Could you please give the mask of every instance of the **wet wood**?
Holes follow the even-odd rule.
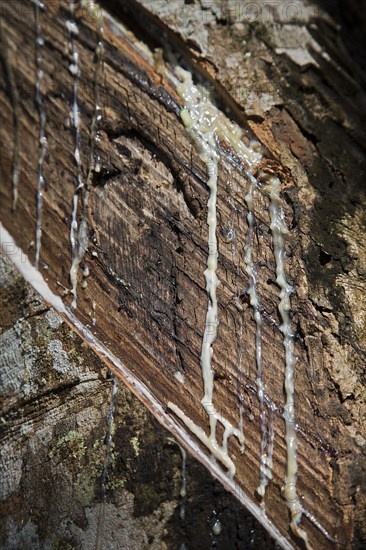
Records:
[[[365,342],[363,300],[365,280],[364,228],[362,222],[363,128],[355,114],[365,100],[355,69],[332,43],[334,29],[326,16],[319,18],[319,28],[325,27],[320,50],[309,44],[316,63],[308,62],[299,69],[281,41],[292,21],[279,21],[278,26],[242,25],[226,12],[226,26],[218,25],[216,12],[187,3],[184,14],[211,18],[209,30],[194,42],[181,20],[181,3],[173,3],[168,14],[159,13],[158,3],[103,2],[104,6],[114,15],[103,18],[104,34],[103,76],[100,85],[102,119],[96,152],[100,157],[101,171],[93,175],[88,212],[89,244],[81,267],[88,266],[87,288],[82,288],[83,276],[79,274],[77,318],[149,389],[163,407],[173,400],[199,425],[208,430],[208,421],[200,403],[203,393],[199,357],[207,303],[203,273],[207,255],[206,203],[208,194],[204,167],[179,118],[180,100],[173,87],[161,73],[159,49],[151,55],[138,48],[132,31],[147,41],[151,49],[157,48],[160,26],[169,25],[168,40],[205,77],[208,88],[217,88],[222,104],[230,97],[231,116],[267,147],[267,157],[280,175],[285,175],[284,206],[290,233],[287,242],[289,280],[296,288],[293,305],[297,335],[296,399],[299,445],[298,490],[308,514],[302,521],[314,548],[334,548],[334,539],[344,548],[363,537],[362,452],[366,444],[360,429],[364,407],[362,381]],[[214,355],[216,378],[214,401],[233,425],[238,421],[238,391],[244,394],[245,455],[241,455],[236,440],[230,439],[230,452],[236,457],[237,483],[255,503],[259,472],[260,425],[255,383],[255,325],[245,292],[247,284],[242,253],[247,231],[245,197],[249,185],[242,174],[221,161],[219,177],[219,231],[223,235],[233,219],[236,237],[234,245],[219,239],[220,325]],[[35,260],[36,164],[38,153],[38,116],[34,100],[35,44],[33,7],[28,2],[4,3],[2,31],[9,49],[10,73],[2,49],[1,138],[2,142],[1,221],[31,261]],[[72,88],[65,22],[69,16],[66,4],[50,1],[43,22],[44,103],[47,114],[48,153],[44,167],[45,179],[41,271],[56,295],[69,288],[70,251],[69,238],[72,201],[76,179],[73,130],[69,123]],[[266,515],[295,548],[300,544],[288,531],[288,511],[281,495],[285,466],[283,371],[284,354],[277,310],[278,299],[267,200],[258,192],[255,203],[258,249],[256,258],[263,315],[264,376],[268,394],[275,406],[274,478],[266,497]],[[79,32],[77,39],[81,71],[79,98],[81,117],[81,154],[84,179],[88,173],[98,22],[83,8],[76,12]],[[12,78],[16,83],[20,107],[20,166],[19,198],[16,213],[12,213],[12,171],[14,138]],[[241,314],[243,321],[243,370],[238,372],[238,330]],[[305,22],[294,22],[294,37],[300,39],[303,25],[313,22],[311,14]],[[312,515],[329,534],[328,539],[311,520]],[[178,371],[186,376],[182,385],[175,376]],[[64,295],[65,303],[71,304],[71,295]],[[243,313],[237,306],[238,289]]]

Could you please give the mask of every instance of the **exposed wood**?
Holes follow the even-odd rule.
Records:
[[[364,175],[364,132],[358,113],[365,103],[359,72],[339,46],[334,46],[335,32],[330,19],[316,9],[304,9],[296,20],[279,8],[276,22],[241,21],[228,2],[221,16],[214,7],[176,1],[162,10],[160,2],[103,2],[115,14],[111,18],[104,12],[103,80],[100,87],[102,119],[96,153],[100,156],[101,172],[94,174],[88,207],[89,246],[83,262],[91,270],[85,290],[78,286],[77,317],[150,391],[164,408],[169,400],[178,403],[185,413],[207,431],[207,416],[200,404],[203,393],[199,358],[207,304],[203,273],[207,257],[206,203],[208,195],[205,168],[179,117],[181,101],[169,80],[160,73],[158,50],[150,61],[130,31],[118,25],[118,18],[154,48],[163,25],[174,50],[182,53],[231,108],[231,116],[266,146],[268,163],[285,179],[284,204],[287,225],[292,229],[287,240],[287,263],[290,281],[297,290],[292,302],[297,330],[296,405],[298,428],[298,490],[308,515],[301,521],[314,548],[333,548],[335,539],[341,547],[349,547],[364,536],[362,510],[364,495],[360,478],[365,440],[361,432],[364,412],[365,286],[364,191],[360,183]],[[255,384],[255,326],[245,292],[247,284],[242,254],[247,232],[245,196],[249,186],[242,174],[221,161],[219,175],[219,228],[223,234],[234,217],[236,248],[221,238],[219,248],[219,335],[214,349],[215,404],[234,425],[238,420],[238,386],[245,399],[245,455],[241,455],[237,441],[230,439],[230,451],[236,458],[236,483],[259,508],[257,496],[260,442],[260,416]],[[1,135],[2,143],[1,221],[24,252],[34,261],[36,165],[38,154],[38,116],[34,100],[35,43],[33,6],[23,1],[4,4],[2,32],[9,49],[10,70],[2,53]],[[70,14],[62,2],[46,2],[48,9],[43,19],[43,90],[47,121],[48,153],[44,166],[45,182],[41,270],[56,295],[70,287],[69,274],[71,260],[69,241],[72,200],[76,179],[73,129],[68,123],[72,100],[72,81],[65,23]],[[266,513],[279,532],[295,547],[300,543],[288,531],[288,512],[281,494],[285,469],[283,370],[284,356],[277,309],[278,300],[267,199],[258,192],[256,198],[259,291],[263,309],[263,347],[266,390],[276,407],[274,477],[266,496]],[[80,63],[81,154],[84,179],[88,173],[98,22],[83,8],[77,14],[79,32],[77,40]],[[13,111],[14,95],[6,84],[15,79],[20,103],[20,178],[17,210],[12,214]],[[235,301],[238,287],[242,291],[243,321],[243,373],[238,372],[238,331],[240,315]],[[328,538],[308,517],[313,516],[329,534]],[[176,381],[177,370],[185,374],[184,386]]]

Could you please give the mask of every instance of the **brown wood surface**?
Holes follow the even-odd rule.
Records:
[[[365,100],[353,64],[345,74],[343,49],[333,65],[315,52],[316,65],[299,69],[288,57],[275,53],[278,34],[270,37],[259,24],[246,35],[237,22],[211,26],[204,52],[183,31],[179,34],[181,1],[176,4],[176,19],[158,12],[158,3],[104,2],[105,7],[153,47],[159,45],[152,21],[172,27],[165,36],[222,95],[223,101],[231,93],[232,116],[249,134],[254,133],[268,149],[267,157],[286,180],[284,206],[290,233],[286,243],[289,280],[297,289],[292,301],[297,332],[296,403],[298,430],[298,491],[305,508],[342,547],[351,547],[352,540],[362,540],[362,451],[365,441],[361,435],[364,410],[362,379],[364,364],[365,323],[363,310],[365,277],[364,228],[361,207],[364,197],[360,184],[363,175],[364,133],[357,115]],[[151,65],[134,45],[134,35],[105,17],[103,68],[100,102],[103,114],[97,151],[103,170],[93,178],[88,210],[89,246],[83,262],[91,269],[86,290],[79,280],[77,316],[165,406],[169,400],[178,404],[197,424],[208,430],[206,414],[200,404],[203,393],[199,357],[207,303],[203,273],[207,255],[206,201],[208,196],[205,168],[180,119],[178,95],[160,73],[158,61]],[[215,344],[214,367],[217,377],[214,398],[217,407],[234,425],[238,420],[238,386],[244,397],[245,455],[241,455],[236,440],[230,439],[230,452],[236,457],[237,483],[254,502],[259,473],[260,427],[255,382],[255,326],[245,293],[247,284],[242,253],[247,231],[244,197],[249,185],[241,173],[219,162],[219,231],[224,232],[234,217],[235,247],[219,239],[219,335]],[[33,262],[36,218],[36,161],[38,154],[38,116],[34,99],[35,57],[34,14],[29,2],[2,3],[2,31],[9,53],[2,49],[1,110],[1,221]],[[45,178],[41,271],[55,294],[62,294],[62,286],[69,289],[71,204],[76,180],[73,130],[65,123],[69,117],[72,89],[65,23],[68,16],[66,3],[50,1],[42,23],[45,45],[43,53],[45,108],[47,115],[48,152],[44,168]],[[255,204],[259,291],[263,308],[264,376],[268,394],[276,406],[274,476],[265,497],[267,516],[295,548],[300,543],[288,532],[289,515],[281,493],[285,470],[283,405],[284,354],[277,310],[279,289],[276,285],[267,199],[257,192]],[[92,117],[97,23],[83,8],[77,12],[80,65],[81,152],[84,178],[87,174],[90,144],[89,131]],[[9,91],[9,60],[20,98],[20,176],[18,209],[12,213],[11,172],[14,140],[13,95]],[[302,523],[314,548],[333,548],[334,544],[305,516]],[[328,26],[321,46],[333,62],[332,27],[325,15],[318,25]],[[240,314],[243,320],[243,373],[238,372],[238,331]],[[246,89],[258,95],[249,107],[248,91],[241,100],[237,92]],[[235,305],[238,287],[242,293],[242,314]],[[174,376],[177,370],[184,372],[186,383],[181,386]],[[237,48],[245,39],[252,60]],[[294,24],[294,35],[301,33],[302,21]],[[264,93],[271,95],[271,105],[266,107]],[[289,21],[276,24],[283,31]]]

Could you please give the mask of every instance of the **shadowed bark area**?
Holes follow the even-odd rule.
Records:
[[[81,193],[77,222],[87,221],[88,240],[79,275],[77,318],[145,385],[164,409],[171,400],[207,432],[207,417],[199,402],[203,396],[200,357],[207,302],[203,273],[207,259],[207,180],[205,166],[178,116],[183,102],[163,68],[177,62],[190,69],[219,107],[244,129],[244,140],[257,139],[263,144],[264,156],[261,167],[278,175],[283,183],[283,207],[289,232],[286,242],[288,280],[295,288],[292,304],[297,356],[295,393],[298,441],[298,491],[306,513],[302,523],[314,548],[361,548],[365,540],[364,506],[365,398],[365,162],[365,75],[344,46],[332,16],[315,4],[276,2],[276,6],[243,2],[177,2],[104,0],[97,16],[78,4],[75,15],[80,76],[79,83],[81,176],[90,185]],[[234,424],[238,422],[238,394],[244,397],[245,454],[241,456],[238,443],[231,437],[229,446],[237,469],[235,483],[259,510],[257,494],[261,443],[260,408],[256,393],[255,338],[256,327],[246,293],[248,278],[242,253],[248,229],[245,198],[249,184],[242,171],[229,166],[233,155],[224,149],[219,168],[218,220],[219,250],[219,332],[214,348],[215,402],[220,412]],[[2,151],[1,221],[20,247],[34,260],[38,142],[38,115],[34,99],[35,20],[33,7],[21,1],[3,4],[1,70]],[[48,151],[44,164],[43,230],[40,269],[55,294],[70,287],[70,224],[77,169],[75,162],[75,133],[70,120],[75,83],[70,65],[69,5],[61,2],[47,2],[41,26],[45,42],[42,53],[44,107],[47,114]],[[268,199],[256,190],[254,211],[257,222],[255,258],[263,321],[263,363],[266,392],[274,405],[275,441],[273,475],[265,500],[267,517],[291,546],[301,547],[299,540],[290,533],[288,510],[281,494],[286,464],[284,433],[284,357]],[[103,25],[103,69],[98,83],[102,116],[94,154],[98,155],[98,170],[90,168],[90,131],[95,105],[96,48],[100,21]],[[158,477],[144,480],[146,492],[126,487],[145,512],[152,513],[149,502],[163,507],[167,484],[156,485]],[[21,167],[17,211],[12,214],[12,175],[17,152]],[[180,454],[173,444],[159,444],[156,453],[169,463]],[[231,226],[235,232],[234,244],[224,237]],[[210,534],[207,530],[201,548],[208,547]],[[177,382],[177,371],[185,376],[185,384]],[[15,150],[18,124],[20,137],[19,151]],[[79,455],[86,455],[83,444],[77,443]],[[208,467],[212,469],[206,450],[202,448]],[[63,300],[69,305],[72,298],[66,293]],[[82,414],[82,403],[74,409]],[[112,455],[123,457],[123,449]]]

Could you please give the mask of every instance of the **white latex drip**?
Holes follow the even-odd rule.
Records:
[[[88,244],[88,229],[87,222],[89,197],[91,184],[93,173],[96,168],[97,158],[95,154],[95,145],[100,139],[98,130],[102,117],[100,103],[100,83],[103,61],[102,63],[103,49],[103,36],[102,15],[100,9],[95,2],[87,2],[83,1],[81,5],[93,15],[98,23],[98,40],[95,52],[95,58],[96,60],[94,78],[94,107],[90,130],[90,150],[88,163],[88,167],[85,186],[79,177],[77,188],[73,198],[73,205],[72,228],[70,236],[72,251],[72,261],[70,271],[70,279],[72,287],[71,291],[73,295],[72,307],[76,309],[77,303],[77,288],[79,267],[85,254]],[[81,218],[79,228],[77,223],[78,195],[80,191],[83,193],[82,197],[83,205]],[[79,151],[80,147],[76,147],[75,151],[76,153],[75,158],[77,162],[79,176],[81,176],[80,154]],[[74,74],[74,85],[79,73],[79,65],[73,63],[71,72]],[[76,36],[78,32],[77,25],[73,22],[69,23],[69,32]],[[74,109],[74,114],[77,118],[79,125],[80,119],[78,109]],[[95,318],[93,318],[93,324],[95,324]]]
[[[19,183],[20,175],[19,160],[16,161],[14,160],[13,165],[14,163],[12,176],[13,192],[13,210],[15,211],[18,199],[19,193]],[[14,151],[14,153],[13,157],[19,159],[19,153]],[[19,124],[18,122],[15,132],[19,134]],[[19,141],[19,138],[16,138],[14,142]],[[19,147],[18,150],[19,152]]]
[[[195,424],[193,420],[186,415],[178,406],[171,402],[167,402],[167,406],[186,426],[201,442],[205,447],[209,449],[214,457],[226,467],[231,478],[235,475],[236,468],[234,463],[227,453],[218,443],[216,439],[209,438],[203,429]]]
[[[180,518],[183,522],[185,518],[185,514],[186,494],[187,496],[186,487],[186,461],[187,455],[185,449],[178,443],[180,449],[182,461],[181,470],[181,483],[180,494]]]
[[[184,374],[180,371],[176,371],[174,374],[174,376],[177,380],[179,383],[184,384],[185,382],[185,378]]]
[[[36,82],[35,86],[36,92],[36,102],[38,110],[39,120],[39,146],[37,170],[37,202],[36,243],[35,266],[38,269],[41,249],[42,225],[43,197],[44,182],[43,169],[43,165],[47,149],[47,139],[45,134],[46,120],[46,114],[44,109],[43,98],[41,87],[44,74],[42,68],[42,49],[44,46],[44,40],[42,34],[40,19],[40,15],[41,5],[37,1],[35,4],[35,25],[36,63]]]
[[[111,373],[112,379],[112,391],[107,416],[107,427],[105,441],[105,455],[101,477],[100,481],[101,485],[101,503],[97,529],[97,535],[95,549],[97,550],[101,550],[103,546],[102,545],[105,517],[105,495],[108,469],[110,464],[113,447],[113,441],[114,423],[116,403],[116,397],[118,390],[118,380],[113,372]]]
[[[259,401],[260,407],[261,443],[260,468],[260,483],[257,491],[260,496],[264,497],[267,484],[272,477],[273,428],[268,442],[267,423],[267,418],[265,404],[265,387],[263,379],[262,348],[262,317],[260,307],[260,301],[257,289],[257,277],[255,267],[253,260],[253,250],[255,223],[254,206],[253,208],[254,191],[258,184],[257,180],[252,175],[248,174],[250,185],[249,190],[245,198],[248,209],[247,217],[248,231],[244,248],[244,259],[249,281],[247,292],[250,300],[250,304],[253,309],[256,328],[255,344],[256,366],[256,374],[257,396]]]
[[[242,307],[239,316],[239,328],[237,336],[238,362],[238,390],[239,412],[239,431],[240,431],[243,443],[242,447],[242,451],[244,451],[244,444],[245,440],[244,431],[244,406],[243,383],[243,330]],[[239,303],[239,296],[237,296],[237,303]]]
[[[207,291],[209,299],[201,357],[201,363],[204,386],[204,397],[201,402],[210,418],[210,437],[206,436],[205,432],[199,427],[176,406],[171,402],[167,405],[228,469],[232,476],[235,472],[235,467],[227,452],[227,442],[229,437],[234,434],[243,441],[239,430],[235,430],[225,419],[219,418],[212,401],[214,381],[212,365],[212,345],[216,338],[218,322],[216,289],[218,284],[216,272],[217,266],[216,210],[219,151],[218,146],[221,140],[226,141],[250,167],[255,166],[262,157],[257,147],[247,148],[241,140],[241,131],[210,103],[201,101],[199,91],[193,84],[191,74],[178,67],[176,72],[182,83],[175,82],[178,92],[185,101],[185,107],[181,113],[182,120],[201,150],[201,157],[207,166],[209,194],[208,211],[209,243],[209,255],[205,274]],[[285,363],[286,416],[287,473],[284,494],[291,513],[291,529],[309,545],[307,535],[299,526],[302,509],[296,490],[297,465],[293,375],[295,360],[290,318],[290,295],[293,288],[287,283],[284,262],[284,236],[288,231],[284,223],[279,194],[281,181],[271,176],[265,190],[270,194],[271,229],[276,260],[277,282],[281,289],[279,309],[282,320],[282,329],[286,354]],[[250,280],[248,291],[256,323],[256,339],[257,389],[262,411],[261,418],[262,441],[261,446],[260,493],[264,494],[265,488],[272,475],[272,462],[274,435],[272,409],[270,423],[267,429],[264,402],[265,398],[262,367],[262,351],[261,340],[262,322],[256,284],[251,248],[245,250],[247,270]],[[253,204],[253,194],[249,192],[245,199],[248,207],[248,223],[250,231],[254,223]],[[218,443],[216,437],[216,428],[218,419],[224,427],[224,433],[222,447]],[[252,175],[247,173],[252,185],[255,181]]]
[[[269,481],[272,480],[273,459],[274,441],[275,432],[274,429],[274,409],[271,404],[267,404],[268,409],[268,413],[266,441],[266,451],[264,451],[263,466],[263,477],[264,491]],[[262,483],[262,478],[260,478],[260,483]],[[260,495],[260,490],[258,490],[258,491]]]
[[[80,75],[80,70],[79,57],[76,38],[78,34],[78,28],[74,19],[75,5],[75,1],[70,1],[70,20],[66,21],[66,26],[68,33],[69,44],[71,56],[71,63],[68,68],[73,78],[73,87],[72,108],[70,116],[74,130],[74,156],[76,167],[76,185],[73,196],[72,203],[72,216],[70,230],[70,238],[72,262],[69,275],[71,284],[71,292],[73,296],[72,308],[76,308],[77,304],[77,268],[74,261],[77,254],[78,236],[78,224],[77,217],[79,192],[83,188],[80,149],[81,140],[80,133],[80,115],[78,101],[78,91]]]
[[[199,90],[193,83],[191,74],[178,66],[176,73],[182,82],[175,81],[178,92],[185,101],[185,109],[181,112],[181,116],[186,127],[191,129],[192,133],[202,150],[203,155],[209,155],[212,148],[218,157],[218,144],[222,141],[228,142],[242,160],[250,167],[255,167],[262,157],[258,142],[252,143],[248,146],[242,141],[243,131],[236,124],[232,122],[202,94]],[[213,137],[214,145],[210,144],[211,134]],[[205,152],[205,144],[208,148]]]
[[[92,302],[92,326],[95,326],[96,324],[96,309],[97,305],[94,299]]]
[[[336,545],[340,543],[332,537],[331,536],[329,532],[322,526],[314,516],[314,515],[309,512],[305,509],[303,509],[303,513],[313,524],[329,541],[334,543]]]
[[[239,408],[239,429],[244,443],[245,438],[244,435],[244,407],[243,384],[243,325],[242,308],[240,304],[241,280],[242,275],[241,274],[239,257],[237,247],[237,242],[235,226],[233,221],[236,217],[238,210],[235,205],[235,202],[233,198],[232,179],[232,169],[231,165],[225,163],[225,167],[228,170],[229,176],[227,188],[228,192],[228,200],[230,207],[230,212],[229,225],[223,236],[224,242],[231,243],[232,257],[235,268],[237,281],[236,288],[236,295],[235,300],[236,306],[240,312],[238,321],[239,325],[239,328],[237,332],[237,347],[238,369],[238,380],[237,385]]]
[[[291,513],[291,528],[295,534],[303,539],[307,548],[310,548],[307,535],[304,530],[299,527],[303,511],[297,492],[296,484],[297,480],[297,439],[295,419],[294,386],[294,370],[296,362],[294,351],[294,334],[291,327],[291,320],[290,316],[291,308],[290,297],[293,291],[292,286],[287,282],[285,264],[285,252],[284,237],[288,232],[285,222],[280,196],[281,182],[277,177],[264,174],[262,179],[266,180],[266,186],[264,190],[270,196],[270,209],[271,227],[276,267],[276,281],[280,289],[280,301],[278,307],[282,322],[280,329],[283,334],[283,343],[285,351],[285,384],[286,402],[284,414],[286,429],[287,462],[285,483],[283,492],[288,507]]]
[[[186,474],[186,470],[187,454],[185,449],[176,439],[172,438],[167,438],[170,442],[178,446],[181,454],[181,458],[180,481],[180,488],[179,495],[180,499],[179,514],[180,520],[183,522],[185,519],[185,510],[187,491]]]
[[[223,138],[223,125],[218,123],[222,117],[221,113],[209,102],[201,101],[199,91],[193,84],[191,74],[179,67],[176,72],[181,81],[177,86],[177,90],[185,102],[185,107],[181,113],[182,120],[189,132],[200,148],[201,157],[207,168],[209,193],[207,222],[208,226],[208,251],[207,268],[204,273],[206,281],[206,289],[208,296],[208,305],[201,352],[201,365],[204,389],[204,395],[201,402],[209,418],[210,428],[210,434],[208,438],[203,431],[198,427],[180,410],[178,415],[195,434],[228,469],[231,475],[235,475],[235,466],[229,456],[227,443],[230,436],[235,436],[243,448],[244,440],[243,435],[240,429],[236,428],[226,419],[220,415],[213,404],[214,374],[212,366],[213,343],[216,339],[218,323],[218,306],[216,290],[219,283],[216,271],[218,258],[217,241],[217,198],[218,164],[219,160],[218,145],[219,140]],[[216,433],[218,420],[223,425],[224,431],[222,446],[218,443]],[[230,135],[236,133],[235,138],[238,142],[240,138],[235,126],[227,121],[225,128]],[[249,163],[253,160],[252,152],[243,145],[241,147]],[[169,407],[177,413],[177,407],[171,403]]]
[[[222,525],[219,519],[216,519],[212,528],[212,532],[215,537],[219,536],[221,534],[222,530]]]

